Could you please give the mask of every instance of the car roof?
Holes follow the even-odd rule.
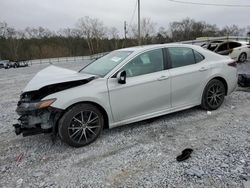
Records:
[[[136,46],[127,48],[123,48],[116,51],[126,51],[141,52],[147,50],[160,48],[175,47],[182,47],[195,48],[199,48],[199,46],[195,45],[187,44],[173,43],[170,43],[166,44],[156,44],[150,45]]]
[[[247,44],[249,42],[245,41],[232,40],[228,40],[220,41],[217,40],[209,42],[212,43],[221,43],[234,42],[243,44]]]

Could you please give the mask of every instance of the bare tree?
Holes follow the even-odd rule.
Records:
[[[153,44],[154,43],[162,43],[160,44],[170,42],[171,40],[169,36],[169,32],[166,28],[162,27],[160,27],[157,32],[155,37],[154,38]]]
[[[39,29],[28,27],[26,27],[24,31],[25,33],[25,38],[29,39],[32,38],[38,38],[39,35],[37,34],[39,33],[38,30]]]
[[[5,22],[0,22],[0,37],[6,38],[4,37],[6,37],[7,29],[7,23]]]
[[[170,26],[171,36],[174,41],[178,41],[194,39],[195,37],[192,33],[192,29],[194,22],[195,21],[188,18],[186,19],[185,19],[180,22],[174,22],[170,23]]]
[[[77,47],[74,42],[75,42],[75,39],[78,39],[80,36],[80,31],[78,29],[70,28],[64,28],[66,29],[61,29],[58,31],[57,32],[57,36],[58,34],[61,40],[62,40],[64,44],[67,49],[68,53],[65,55],[73,56],[75,53],[76,55]]]
[[[202,37],[204,36],[209,37],[214,36],[218,36],[219,29],[215,26],[217,25],[211,25],[204,22],[196,22],[196,21],[192,19],[187,18],[179,22],[174,22],[170,23],[170,29],[169,27],[170,33],[170,37],[171,37],[173,41],[177,41],[192,40],[196,39],[198,37]]]
[[[117,28],[115,27],[111,27],[111,29],[110,27],[108,31],[109,35],[109,36],[112,41],[112,48],[114,49],[118,49],[119,43],[119,37],[120,39],[119,34],[119,32]]]
[[[243,28],[239,28],[238,26],[234,25],[230,26],[226,26],[220,31],[220,35],[231,36],[243,36],[245,32],[245,29]]]
[[[79,29],[81,32],[81,36],[85,38],[87,41],[89,48],[90,53],[92,54],[100,52],[100,46],[101,40],[105,38],[106,36],[106,29],[104,26],[103,22],[95,18],[91,18],[87,16],[83,17],[85,18],[80,18],[78,21],[77,25]]]
[[[24,33],[22,31],[18,31],[13,28],[9,27],[7,27],[6,31],[7,45],[10,51],[11,56],[13,59],[14,60],[18,60],[19,58],[18,49],[20,45],[20,39],[23,38],[24,38]]]
[[[41,27],[38,27],[38,37],[41,38],[48,38],[53,36],[55,34],[49,30],[49,29]]]
[[[150,20],[152,19],[149,18],[142,18],[141,21],[141,36],[140,34],[141,38],[141,43],[144,44],[150,43],[150,41],[155,33],[155,31],[156,23]],[[136,38],[138,38],[138,34],[137,25],[133,25],[132,27],[131,25],[130,32],[130,36],[135,39]]]
[[[56,33],[54,33],[48,29],[46,28],[40,27],[36,28],[26,27],[24,31],[25,35],[25,37],[29,39],[32,38],[36,38],[40,39],[45,37],[48,38],[56,35],[54,34]]]

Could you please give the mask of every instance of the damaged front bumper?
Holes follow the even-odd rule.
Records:
[[[41,101],[35,102],[27,102],[19,101],[18,104],[16,111],[20,117],[18,119],[18,123],[13,125],[15,129],[15,133],[18,135],[22,133],[24,137],[25,136],[28,136],[43,133],[48,133],[55,132],[56,125],[59,118],[62,112],[62,110],[60,109],[54,108],[50,106],[53,102],[54,98],[50,100]]]

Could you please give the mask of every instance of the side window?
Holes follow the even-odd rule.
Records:
[[[203,55],[202,55],[198,52],[194,50],[193,50],[196,62],[197,63],[198,63],[204,60],[205,59]]]
[[[219,52],[228,50],[228,43],[225,43],[220,46],[218,48],[216,51]]]
[[[230,42],[229,45],[230,50],[231,49],[236,48],[241,46],[241,44],[236,42]]]
[[[194,54],[192,49],[191,48],[175,47],[171,47],[173,48],[168,48],[168,49],[172,64],[172,68],[175,68],[189,65],[194,64],[196,63]]]
[[[207,49],[211,50],[209,51],[213,51],[218,47],[218,43],[211,43],[209,44]]]
[[[128,77],[138,76],[140,75],[147,74],[159,71],[164,70],[164,66],[163,55],[162,49],[158,49],[147,52],[146,52],[136,57],[123,67],[123,70],[125,70],[127,74]]]

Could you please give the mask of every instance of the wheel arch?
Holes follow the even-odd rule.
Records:
[[[212,80],[216,79],[222,82],[225,87],[226,93],[225,95],[227,96],[228,92],[228,85],[226,80],[224,80],[226,79],[220,76],[214,76],[216,77],[211,77],[213,78],[209,79],[204,88],[205,89],[208,83]]]
[[[204,99],[204,94],[206,93],[206,89],[210,82],[214,80],[220,81],[224,86],[225,88],[225,97],[228,93],[228,85],[225,78],[224,78],[220,76],[215,76],[211,78],[210,78],[206,84],[203,90],[201,100],[201,107],[206,110],[214,110],[218,108],[219,107],[214,108],[208,107],[205,100]]]
[[[226,94],[225,92],[226,97],[228,93],[228,85],[226,81],[223,77],[218,76],[216,77],[215,77],[212,79],[210,81],[214,79],[216,79],[222,82],[225,88]]]
[[[79,101],[81,102],[77,102],[73,104],[72,104],[65,109],[63,111],[60,115],[60,116],[57,121],[55,125],[55,130],[58,131],[59,122],[62,117],[66,111],[76,105],[81,104],[91,104],[99,109],[104,116],[104,129],[109,129],[109,118],[108,114],[104,108],[99,104],[95,102],[91,101]]]

